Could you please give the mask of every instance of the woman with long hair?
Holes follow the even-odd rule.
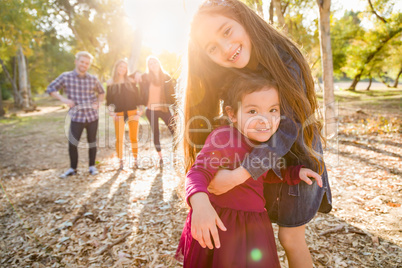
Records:
[[[117,156],[119,159],[119,167],[121,170],[124,166],[123,157],[125,124],[127,121],[129,128],[129,136],[131,144],[131,148],[134,159],[134,168],[138,167],[137,164],[138,148],[138,144],[137,140],[139,119],[142,113],[141,109],[139,109],[142,102],[137,86],[133,79],[128,76],[128,62],[122,58],[115,63],[112,73],[112,78],[107,81],[107,93],[106,100],[110,114],[113,118],[114,122],[116,138],[116,148]]]
[[[160,141],[159,118],[161,118],[167,126],[172,135],[174,134],[173,118],[171,110],[171,106],[175,103],[174,93],[175,87],[175,82],[164,70],[158,58],[154,56],[149,56],[146,61],[146,72],[141,77],[140,88],[143,100],[146,107],[146,115],[150,123],[153,136],[153,142],[159,157],[159,164],[162,165],[163,161]]]

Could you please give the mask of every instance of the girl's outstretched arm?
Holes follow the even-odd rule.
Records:
[[[207,194],[203,192],[198,192],[193,195],[188,199],[192,207],[191,230],[192,237],[199,242],[204,249],[206,246],[210,249],[214,249],[214,244],[216,248],[220,248],[220,243],[217,226],[223,231],[226,231],[226,228],[214,209],[211,204],[209,198]],[[213,240],[211,242],[211,235]]]
[[[251,176],[246,169],[241,166],[233,170],[220,169],[216,174],[213,180],[209,183],[208,190],[211,193],[218,195],[222,194],[243,183],[249,178],[251,177]]]
[[[226,170],[222,169],[218,171],[214,178],[210,183],[208,187],[208,191],[216,195],[220,195],[230,190],[239,184],[244,183],[247,179],[251,177],[247,170],[240,166],[239,168],[232,170]],[[320,175],[310,169],[306,168],[300,168],[296,176],[298,180],[303,181],[309,185],[313,184],[310,178],[314,178],[316,180],[319,187],[322,187],[322,179]]]

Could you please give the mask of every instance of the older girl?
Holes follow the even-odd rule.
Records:
[[[114,121],[116,140],[116,148],[117,156],[119,159],[119,167],[121,170],[124,166],[123,159],[123,151],[125,122],[128,121],[129,129],[129,136],[131,143],[131,147],[134,159],[134,167],[137,167],[138,143],[137,145],[138,127],[138,121],[142,113],[138,108],[141,104],[141,100],[138,88],[134,82],[134,80],[127,75],[127,70],[128,64],[126,60],[122,59],[117,61],[112,72],[112,78],[107,81],[107,93],[106,100],[110,113]]]
[[[331,210],[331,194],[324,162],[322,156],[321,133],[321,125],[314,115],[318,107],[310,68],[295,44],[268,24],[243,3],[237,0],[214,0],[204,2],[195,15],[191,27],[184,105],[185,121],[185,129],[184,150],[186,159],[190,159],[188,169],[194,162],[195,156],[204,143],[215,122],[214,118],[219,114],[219,96],[222,90],[222,80],[235,70],[249,70],[262,77],[272,76],[277,83],[281,109],[281,122],[277,131],[263,146],[253,149],[252,153],[245,159],[240,167],[232,171],[225,170],[219,171],[210,185],[210,191],[217,194],[227,191],[247,180],[250,176],[256,179],[269,169],[273,170],[277,176],[281,177],[278,163],[284,158],[287,165],[303,165],[322,174],[323,187],[301,183],[297,185],[277,184],[266,184],[263,190],[270,219],[279,225],[279,239],[286,253],[290,267],[312,267],[312,261],[305,239],[305,224],[309,222],[318,211],[327,212]],[[219,218],[215,211],[202,203],[195,205],[193,200],[192,227],[196,229],[196,238],[201,246],[213,248],[211,236],[216,247],[220,246],[217,225]]]

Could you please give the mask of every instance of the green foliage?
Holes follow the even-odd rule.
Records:
[[[347,44],[341,48],[340,42],[337,42],[337,52],[336,71],[339,76],[340,72],[346,73],[348,77],[353,78],[359,75],[361,79],[372,77],[378,77],[382,73],[397,73],[400,69],[401,55],[401,43],[400,39],[402,31],[402,13],[394,12],[392,8],[395,2],[383,0],[375,3],[374,8],[378,16],[375,15],[368,6],[368,12],[363,12],[358,14],[359,21],[370,21],[372,25],[364,27],[360,23],[358,26],[356,19],[350,21],[347,28],[351,30]],[[334,36],[343,35],[339,32],[335,32]],[[342,20],[339,24],[345,24]],[[339,50],[343,49],[344,53]],[[381,1],[381,5],[377,4]]]
[[[293,41],[299,45],[303,53],[310,64],[314,76],[321,76],[322,70],[320,61],[321,57],[320,52],[319,33],[319,29],[317,13],[317,5],[315,0],[288,0],[284,1],[282,0],[281,3],[282,9],[288,29],[288,35]]]
[[[359,49],[357,43],[364,42],[364,36],[365,32],[362,26],[360,25],[361,21],[358,16],[359,14],[358,12],[346,11],[343,17],[338,20],[333,20],[331,30],[331,38],[333,55],[334,73],[335,77],[342,77],[344,74],[344,70],[341,69],[346,66],[349,53],[355,49]]]
[[[39,41],[41,36],[41,32],[38,28],[37,22],[41,12],[34,11],[37,6],[38,8],[38,3],[34,1],[10,0],[2,0],[0,3],[0,56],[5,62],[17,52],[17,45],[22,45],[23,49],[28,56],[32,53],[30,46],[31,42]]]
[[[67,50],[66,49],[68,43],[68,39],[57,35],[56,29],[51,29],[45,32],[41,44],[37,44],[32,47],[34,52],[32,56],[28,58],[29,70],[31,84],[31,88],[34,93],[41,93],[45,91],[50,82],[63,72],[74,69],[74,55]]]
[[[96,1],[92,0],[77,1],[79,2],[61,1],[54,1],[55,12],[63,14],[63,21],[72,31],[76,40],[73,51],[85,50],[94,55],[95,59],[92,65],[92,72],[94,72],[99,76],[101,80],[105,80],[110,74],[114,64],[119,59],[124,58],[129,56],[133,39],[133,32],[126,20],[121,0]]]
[[[13,75],[12,61],[18,45],[22,45],[28,64],[29,76],[33,92],[43,92],[48,84],[61,73],[74,68],[74,54],[80,50],[87,50],[95,56],[91,71],[104,81],[109,78],[114,64],[118,59],[130,57],[135,35],[125,16],[123,8],[123,0],[81,0],[77,1],[67,0],[1,0],[0,5],[0,58],[4,61],[9,72]],[[394,79],[401,68],[402,56],[402,42],[400,30],[402,26],[402,15],[394,10],[396,0],[378,0],[372,1],[375,14],[366,1],[366,11],[358,13],[347,11],[341,19],[331,18],[331,35],[335,76],[352,78],[361,72],[361,80],[368,77],[390,79]],[[321,76],[320,51],[318,33],[317,0],[280,0],[288,30],[288,35],[300,46],[310,62],[315,76]],[[165,69],[175,78],[180,74],[180,57],[164,50],[159,57]],[[138,66],[139,71],[145,71],[145,58],[151,54],[151,49],[142,46]],[[11,87],[2,74],[3,70],[0,67],[0,82],[3,92],[3,97],[11,96]],[[268,4],[269,1],[255,0],[242,0],[261,15],[262,4]]]
[[[7,85],[4,83],[0,83],[0,89],[2,92],[2,100],[7,100],[11,98],[12,96],[11,92],[8,90],[7,89]]]
[[[162,53],[158,55],[158,57],[160,60],[163,67],[172,77],[176,79],[179,77],[180,73],[180,59],[177,54],[166,51],[163,51]]]

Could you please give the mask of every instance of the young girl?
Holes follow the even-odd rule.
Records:
[[[219,113],[219,96],[222,87],[221,80],[235,70],[249,70],[262,77],[272,76],[277,83],[281,109],[281,123],[275,135],[262,146],[255,148],[245,159],[240,167],[232,171],[226,170],[219,171],[209,186],[209,192],[220,194],[244,182],[251,176],[255,179],[271,168],[277,176],[281,177],[277,163],[283,157],[288,165],[303,165],[322,174],[323,187],[301,183],[297,185],[277,184],[265,184],[264,189],[267,209],[271,219],[279,225],[279,239],[288,257],[289,267],[312,267],[312,260],[305,239],[305,224],[309,222],[318,211],[328,213],[331,209],[331,194],[324,162],[322,157],[321,126],[314,113],[318,107],[315,95],[313,81],[309,67],[296,45],[269,25],[242,2],[235,0],[217,0],[205,2],[195,15],[192,23],[188,51],[188,66],[184,101],[185,127],[184,152],[190,167],[194,161],[196,154],[203,145],[215,118]],[[191,202],[193,207],[192,226],[199,235],[195,237],[202,246],[212,248],[211,235],[217,248],[220,244],[217,229],[219,218],[213,208],[195,200]]]
[[[209,135],[203,148],[197,156],[195,163],[187,174],[186,187],[186,198],[188,203],[195,210],[198,202],[213,207],[217,212],[220,219],[218,224],[227,226],[227,231],[219,234],[222,246],[213,250],[202,247],[193,237],[203,236],[191,226],[192,211],[189,213],[180,242],[177,254],[184,257],[183,262],[184,267],[280,267],[277,255],[275,241],[271,224],[267,212],[264,207],[265,203],[263,195],[263,182],[274,183],[283,182],[271,171],[259,177],[255,180],[251,178],[224,194],[220,195],[209,194],[207,190],[208,184],[220,167],[232,169],[238,166],[248,153],[262,142],[269,140],[278,127],[280,120],[280,109],[278,92],[274,83],[261,78],[240,76],[234,80],[229,92],[224,99],[225,110],[234,126],[225,126],[217,128]],[[306,176],[314,176],[319,184],[321,184],[321,177],[316,173],[299,165],[280,170],[285,182],[290,185],[297,185],[301,179],[311,184],[311,180]]]
[[[113,118],[114,122],[116,138],[116,150],[120,165],[119,169],[123,169],[124,164],[123,161],[123,150],[125,121],[128,121],[131,146],[134,158],[134,167],[137,167],[137,162],[138,146],[137,142],[138,130],[138,121],[142,113],[140,109],[136,108],[141,105],[141,99],[137,87],[132,78],[128,77],[127,70],[128,65],[127,61],[122,59],[116,62],[112,72],[112,78],[107,81],[107,92],[106,101],[109,108],[110,114]]]
[[[170,112],[169,106],[174,105],[174,81],[163,69],[161,64],[157,58],[153,56],[149,56],[147,59],[146,64],[147,71],[141,76],[140,89],[142,93],[144,102],[146,106],[146,115],[150,123],[153,136],[153,142],[160,158],[159,164],[163,164],[159,135],[159,118],[161,118],[168,127],[170,132],[173,134],[174,130],[172,122],[172,115]]]

